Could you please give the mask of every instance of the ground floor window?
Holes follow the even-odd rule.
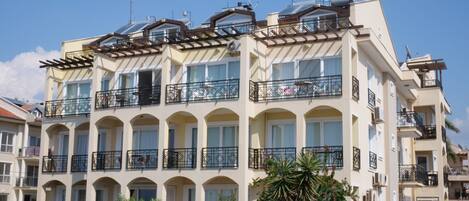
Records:
[[[8,195],[6,194],[0,194],[0,201],[7,201],[8,199]]]
[[[137,200],[150,201],[156,199],[156,189],[148,188],[135,188],[137,189],[133,189],[130,191],[131,197],[135,198]]]
[[[219,187],[208,188],[206,191],[205,200],[206,201],[210,201],[229,200],[237,200],[237,189],[228,187],[219,186]]]

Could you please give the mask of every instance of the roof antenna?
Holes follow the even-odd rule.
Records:
[[[133,0],[129,0],[129,24],[132,24],[133,12]]]
[[[412,55],[410,50],[408,46],[407,45],[405,46],[406,52],[406,59],[408,60],[412,58]]]

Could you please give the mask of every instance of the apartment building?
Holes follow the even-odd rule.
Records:
[[[220,10],[199,26],[190,28],[185,20],[165,19],[129,24],[109,34],[62,42],[62,58],[40,62],[46,70],[45,103],[45,119],[42,126],[41,163],[42,171],[39,178],[38,200],[57,201],[68,200],[86,201],[115,200],[120,196],[149,200],[154,197],[169,201],[218,200],[222,198],[234,198],[238,200],[255,200],[259,190],[250,185],[255,178],[263,177],[266,161],[270,159],[294,160],[300,152],[310,152],[325,160],[324,166],[336,169],[336,179],[345,179],[357,188],[361,200],[446,200],[442,169],[447,163],[444,156],[444,117],[451,111],[443,95],[441,71],[446,68],[443,61],[428,56],[408,59],[399,63],[379,0],[357,2],[341,1],[305,1],[293,3],[284,9],[270,14],[264,19],[257,19],[255,12],[249,5],[240,4],[236,7]]]
[[[41,124],[42,110],[39,105],[25,103],[14,99],[4,98],[0,98],[0,201],[37,201],[36,197],[38,181],[39,159],[39,150],[41,131]]]
[[[469,151],[461,146],[456,144],[451,144],[451,149],[453,152],[452,154],[448,152],[448,154],[453,155],[448,157],[449,168],[448,177],[449,184],[448,186],[449,200],[469,200],[469,174],[468,157]]]

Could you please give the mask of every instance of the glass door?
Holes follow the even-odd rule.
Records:
[[[59,135],[59,150],[58,154],[61,155],[68,155],[69,136],[68,134],[63,134]]]
[[[116,100],[118,104],[122,107],[130,104],[137,99],[136,95],[132,92],[129,92],[129,88],[130,89],[135,87],[135,77],[134,73],[126,73],[124,74],[120,74],[119,77],[119,87],[120,91],[116,94]]]
[[[187,69],[187,81],[188,85],[186,90],[187,90],[186,98],[189,100],[196,100],[203,99],[205,96],[205,76],[206,78],[205,69],[205,65],[199,65],[195,66],[189,66]]]
[[[292,123],[281,123],[277,124],[273,124],[271,127],[271,131],[270,142],[271,148],[285,148],[296,147],[295,125]]]
[[[151,101],[152,93],[152,80],[153,72],[151,71],[140,71],[138,77],[138,101],[139,105],[148,105],[152,103]]]
[[[78,134],[76,140],[77,140],[75,150],[75,154],[78,155],[87,155],[88,147],[88,135],[86,134]]]
[[[295,90],[294,86],[293,86],[286,81],[286,80],[290,80],[295,78],[295,63],[293,62],[288,62],[290,63],[285,63],[273,64],[272,67],[272,78],[271,76],[272,81],[277,81],[272,84],[272,87],[271,92],[273,97],[277,97],[290,96],[295,94]]]
[[[208,134],[207,137],[207,147],[213,151],[207,152],[207,163],[213,166],[232,166],[237,164],[237,153],[234,151],[237,147],[237,126],[212,126],[207,129]]]

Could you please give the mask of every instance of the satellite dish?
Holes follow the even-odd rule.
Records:
[[[240,47],[241,45],[239,41],[235,40],[232,41],[228,42],[230,43],[227,43],[226,47],[229,52],[238,52],[240,51]]]

